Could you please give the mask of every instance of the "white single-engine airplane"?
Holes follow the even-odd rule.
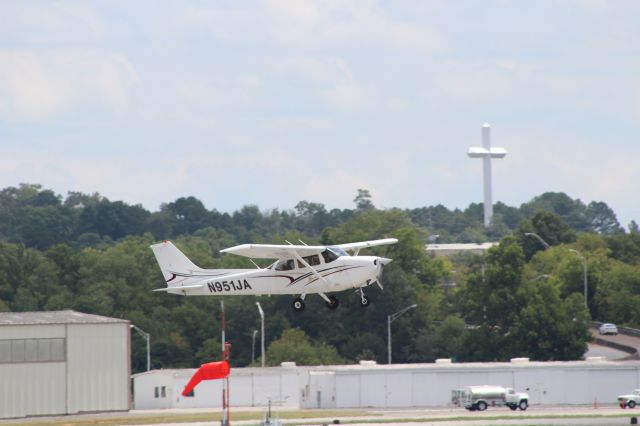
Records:
[[[319,294],[325,301],[328,308],[335,309],[338,305],[338,298],[325,294],[353,288],[359,289],[361,306],[366,307],[371,303],[361,288],[377,283],[382,288],[380,280],[384,266],[392,259],[374,256],[358,256],[359,251],[363,248],[397,243],[397,239],[390,238],[378,240],[330,246],[244,244],[221,250],[221,252],[262,259],[278,259],[267,268],[247,269],[202,269],[195,265],[177,248],[170,241],[151,245],[168,287],[154,290],[183,295],[249,295],[292,294],[297,296],[293,301],[293,309],[298,312],[305,309],[304,297],[308,294]],[[346,251],[353,251],[353,255],[349,255]]]

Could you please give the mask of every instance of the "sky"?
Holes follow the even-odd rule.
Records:
[[[563,192],[584,202],[605,201],[617,214],[622,226],[640,218],[640,2],[633,0],[606,1],[410,0],[311,1],[307,0],[229,1],[6,1],[0,1],[0,188],[33,182],[64,196],[70,191],[94,193],[157,211],[162,203],[193,195],[208,208],[230,213],[252,203],[263,209],[292,209],[301,199],[325,204],[327,208],[353,208],[358,188],[368,189],[377,208],[412,208],[441,204],[451,209],[482,201],[482,161],[466,157],[468,147],[481,145],[481,125],[491,123],[492,145],[505,148],[509,155],[493,162],[493,199],[516,207],[547,191]]]

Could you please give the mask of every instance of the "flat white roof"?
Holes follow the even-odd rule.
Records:
[[[561,369],[569,368],[582,369],[586,368],[593,369],[609,368],[622,369],[626,368],[636,370],[640,368],[640,361],[609,361],[597,359],[597,360],[563,361],[538,361],[494,362],[446,363],[386,364],[362,365],[337,365],[282,367],[278,366],[261,368],[257,367],[231,367],[231,375],[242,375],[254,373],[272,374],[277,373],[298,371],[321,372],[340,372],[347,373],[352,372],[381,371],[452,371],[534,369],[546,368]],[[136,374],[131,377],[135,378],[146,375],[169,375],[177,377],[189,377],[195,373],[196,369],[160,369]]]
[[[130,323],[127,320],[83,313],[70,310],[65,310],[61,311],[18,312],[0,312],[0,325],[40,325],[63,324],[84,324],[107,323]]]
[[[432,251],[436,252],[441,251],[468,251],[487,250],[492,247],[497,246],[500,242],[486,242],[481,244],[473,243],[466,243],[444,244],[426,244],[426,251]]]

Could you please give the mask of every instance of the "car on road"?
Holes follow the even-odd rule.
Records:
[[[618,396],[617,399],[621,408],[635,408],[640,402],[640,389],[634,389],[631,393],[623,395]]]
[[[616,325],[611,323],[603,323],[599,328],[599,333],[600,335],[604,335],[611,334],[616,335],[618,334],[618,330]]]

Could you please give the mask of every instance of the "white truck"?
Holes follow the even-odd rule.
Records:
[[[632,409],[636,407],[640,402],[640,389],[634,389],[631,393],[618,396],[617,399],[621,408],[627,408],[627,407]]]
[[[524,410],[528,409],[529,394],[515,392],[514,389],[500,386],[495,386],[485,385],[483,386],[470,386],[452,391],[452,403],[457,406],[463,407],[471,411],[484,411],[490,406],[494,407],[499,406],[506,406],[513,410],[519,409]]]

